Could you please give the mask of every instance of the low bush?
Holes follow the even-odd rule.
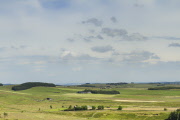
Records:
[[[96,106],[92,106],[92,110],[96,110]]]
[[[166,119],[164,120],[180,120],[180,109],[178,109],[175,111],[170,113],[169,117]]]
[[[72,107],[70,104],[69,108],[64,110],[65,111],[77,111],[84,110],[88,110],[88,107],[86,105],[82,106],[76,106]]]
[[[119,105],[118,110],[122,110],[122,106],[120,106]]]
[[[98,110],[104,110],[104,106],[102,105],[100,106],[98,106]]]

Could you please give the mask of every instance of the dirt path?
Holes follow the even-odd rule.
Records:
[[[91,117],[93,118],[98,112],[95,112]]]

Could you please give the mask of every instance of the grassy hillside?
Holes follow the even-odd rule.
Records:
[[[113,85],[107,88],[107,84],[95,84],[95,87],[89,87],[69,86],[45,87],[34,87],[26,90],[18,91],[11,91],[12,86],[0,86],[0,119],[15,119],[24,120],[28,119],[32,120],[45,120],[43,119],[52,120],[56,120],[63,119],[74,120],[89,119],[100,120],[104,119],[111,120],[146,120],[163,120],[168,117],[169,113],[177,109],[180,105],[180,90],[176,89],[170,90],[158,90],[152,91],[147,89],[150,87],[157,87],[157,84],[131,84],[115,86]],[[93,106],[103,105],[106,108],[103,110],[98,110],[76,111],[62,111],[67,108],[71,105],[73,106],[78,105],[78,106],[87,105],[89,109]],[[84,89],[101,90],[117,90],[122,94],[78,94],[77,91],[83,91]],[[123,111],[118,111],[117,109],[119,105],[123,107]],[[4,116],[4,112],[8,114],[7,116]],[[164,108],[167,108],[167,111],[164,111]]]

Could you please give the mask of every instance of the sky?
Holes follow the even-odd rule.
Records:
[[[27,82],[46,82],[59,84],[78,83],[103,83],[126,82],[169,82],[180,81],[180,0],[1,0],[0,3],[0,83],[6,83],[17,84]]]

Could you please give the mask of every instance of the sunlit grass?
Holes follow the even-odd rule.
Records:
[[[12,91],[11,88],[13,86],[6,86],[0,87],[0,113],[2,116],[4,112],[8,112],[8,119],[42,119],[45,117],[50,120],[51,119],[55,120],[58,119],[66,119],[73,120],[77,119],[79,120],[84,119],[88,119],[103,120],[101,119],[114,120],[136,120],[149,119],[162,120],[166,118],[170,112],[176,109],[180,106],[180,97],[179,90],[159,90],[151,91],[146,88],[142,85],[136,85],[132,88],[126,86],[128,88],[121,88],[121,87],[110,89],[105,90],[118,90],[121,94],[114,95],[98,94],[78,94],[77,91],[82,91],[86,88],[78,87],[66,87],[62,86],[54,87],[35,87],[30,89],[19,91]],[[104,105],[105,110],[99,110],[77,111],[70,111],[68,112],[63,110],[68,108],[70,104],[73,106],[77,105],[79,106],[86,105],[90,107],[93,106]],[[122,112],[117,110],[117,109],[120,104],[123,108]],[[88,89],[100,89],[98,88],[87,88]],[[149,86],[155,86],[153,85],[145,85],[146,87]],[[164,108],[167,108],[167,111],[164,111]],[[51,100],[47,100],[47,98],[51,98]],[[137,88],[134,87],[137,86]],[[52,106],[52,108],[49,107]]]

